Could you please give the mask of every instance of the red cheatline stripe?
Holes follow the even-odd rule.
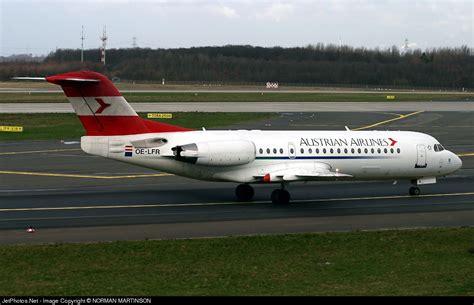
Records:
[[[82,115],[78,117],[86,130],[88,136],[101,136],[124,135],[149,133],[166,132],[191,131],[190,129],[158,122],[143,119],[138,116],[84,116]]]

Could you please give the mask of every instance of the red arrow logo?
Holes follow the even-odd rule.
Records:
[[[398,141],[395,140],[391,138],[387,138],[391,141],[391,144],[388,146],[394,146]]]
[[[99,108],[95,113],[96,114],[101,114],[105,109],[111,105],[112,104],[105,103],[103,99],[101,98],[95,98],[95,100],[99,103],[100,107]]]

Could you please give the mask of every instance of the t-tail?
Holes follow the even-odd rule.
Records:
[[[102,74],[90,71],[81,71],[77,72],[72,72],[46,77],[45,80],[61,86],[64,92],[83,125],[86,131],[87,136],[105,136],[128,135],[151,133],[186,131],[191,130],[186,128],[144,119],[140,117],[108,78]]]

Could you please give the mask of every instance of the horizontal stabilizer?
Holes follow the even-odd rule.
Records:
[[[47,81],[58,84],[61,82],[65,83],[69,82],[74,83],[97,83],[101,81],[99,79],[95,79],[75,78],[59,78],[54,76],[52,77],[13,77],[10,79],[15,80],[24,80],[43,81]]]
[[[46,81],[46,78],[44,77],[13,77],[10,79],[15,80],[27,80],[42,81]]]
[[[96,83],[100,82],[100,79],[94,79],[76,78],[62,78],[58,79],[53,80],[57,82],[59,81],[66,82],[83,83]]]

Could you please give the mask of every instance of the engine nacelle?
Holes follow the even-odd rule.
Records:
[[[193,143],[184,145],[180,145],[172,148],[177,160],[194,164],[213,166],[234,166],[247,164],[255,160],[256,156],[256,148],[253,142],[245,140],[224,140],[220,141],[214,141]]]

